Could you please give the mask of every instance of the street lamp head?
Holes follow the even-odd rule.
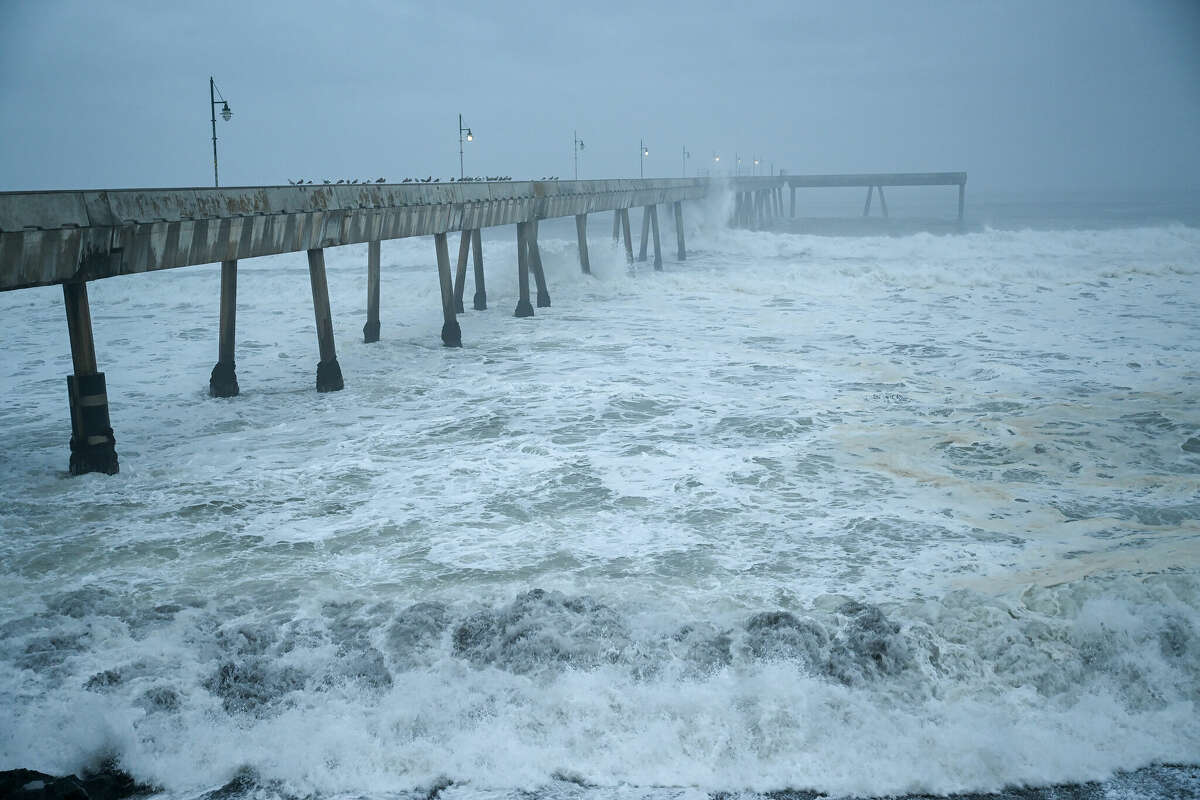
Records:
[[[578,140],[578,146],[581,151],[585,149],[585,145],[583,140]]]
[[[642,151],[642,155],[644,156],[648,156],[648,148],[644,147],[643,147]]]
[[[224,102],[220,114],[223,119],[228,122],[232,118],[232,113],[227,102]]]
[[[471,142],[473,141],[473,134],[470,128],[468,128],[466,134],[466,141]]]

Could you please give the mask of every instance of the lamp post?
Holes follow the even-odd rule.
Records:
[[[578,180],[579,176],[578,169],[578,155],[585,147],[583,140],[579,139],[577,135],[577,131],[573,131],[574,176],[575,180]]]
[[[232,113],[227,102],[223,97],[215,86],[214,79],[210,75],[210,108],[212,115],[212,134],[214,165],[214,186],[219,187],[217,147],[217,140],[215,122],[217,113],[216,109],[217,101],[216,97],[221,97],[219,102],[223,105],[220,114],[224,120],[228,122],[231,119]]]
[[[648,155],[648,149],[644,143],[644,140],[640,140],[639,147],[639,174],[641,178],[644,178],[644,160]]]
[[[741,160],[740,156],[735,151],[735,176],[740,176],[740,170]]]
[[[463,157],[463,151],[464,133],[466,142],[473,142],[473,133],[470,127],[464,128],[461,113],[458,116],[458,128],[460,151],[460,181],[464,178]]]
[[[757,174],[757,168],[760,163],[760,158],[759,160],[756,156],[753,160],[753,175],[756,176]]]
[[[681,160],[682,164],[682,177],[686,178],[686,167],[687,161],[690,157],[690,153],[684,145],[682,148],[682,156]]]

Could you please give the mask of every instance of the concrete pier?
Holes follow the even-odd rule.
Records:
[[[455,309],[457,313],[464,313],[464,307],[463,300],[465,288],[466,268],[472,237],[472,230],[464,229],[461,234],[454,280],[454,297]]]
[[[579,256],[581,271],[585,274],[591,274],[587,240],[587,213],[575,215]]]
[[[220,308],[219,327],[218,360],[210,375],[209,391],[211,397],[229,397],[238,396],[240,389],[236,376],[235,361],[237,274],[237,260],[221,262]]]
[[[74,476],[96,471],[110,475],[119,472],[118,458],[115,449],[115,437],[110,423],[105,376],[97,368],[86,281],[72,281],[62,283],[74,373],[67,378],[72,430],[70,445],[69,472]]]
[[[528,229],[531,223],[518,221],[517,226],[518,285],[518,302],[514,314],[517,318],[521,318],[534,316],[534,311],[530,301],[529,288]]]
[[[316,380],[319,391],[335,391],[344,385],[336,356],[323,253],[325,248],[364,243],[368,245],[367,320],[363,328],[364,342],[379,340],[379,248],[382,240],[434,235],[444,315],[443,342],[454,347],[462,342],[456,318],[465,292],[465,253],[474,252],[476,310],[487,309],[480,229],[518,225],[519,316],[533,316],[527,272],[534,268],[542,305],[549,303],[534,221],[575,215],[582,271],[591,272],[585,229],[588,214],[612,211],[614,240],[623,238],[627,263],[634,263],[629,209],[643,207],[642,258],[647,254],[649,231],[655,232],[656,268],[662,260],[656,205],[673,203],[679,259],[686,259],[681,203],[727,193],[735,195],[729,224],[752,228],[782,214],[783,185],[789,189],[789,214],[794,216],[797,187],[862,187],[879,191],[882,213],[889,213],[883,186],[958,186],[958,222],[964,222],[966,172],[941,172],[577,181],[497,181],[352,185],[306,185],[221,188],[119,189],[88,191],[0,192],[0,291],[63,284],[76,371],[70,378],[73,436],[72,472],[117,471],[115,443],[108,425],[104,376],[96,368],[85,282],[200,264],[222,263],[221,315],[217,364],[210,378],[210,392],[227,397],[238,391],[234,356],[236,336],[236,266],[240,260],[284,253],[307,252],[320,356]],[[450,268],[445,236],[454,231],[471,233],[462,237],[457,271]]]
[[[372,343],[379,341],[380,331],[380,319],[379,315],[380,297],[380,270],[381,244],[379,240],[373,240],[368,243],[367,319],[363,329],[364,343]]]
[[[527,241],[529,264],[534,276],[537,288],[536,306],[539,308],[550,307],[551,303],[537,239],[538,235],[538,220],[533,220],[529,225],[528,231],[529,236]]]
[[[475,292],[473,300],[473,306],[475,310],[486,310],[487,306],[483,259],[481,236],[481,230],[477,228],[472,231],[472,244],[475,285]]]
[[[316,387],[318,392],[340,391],[344,388],[343,377],[336,355],[329,300],[323,249],[318,248],[307,251],[320,358],[317,368]]]
[[[462,347],[461,330],[456,317],[456,313],[452,278],[448,252],[447,233],[436,233],[434,237],[444,321],[441,333],[443,345],[447,347]]]

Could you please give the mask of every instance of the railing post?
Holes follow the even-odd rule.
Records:
[[[72,427],[69,467],[70,474],[79,475],[91,472],[99,472],[111,475],[119,472],[118,456],[115,450],[115,439],[110,421],[104,372],[98,372],[86,285],[83,280],[62,283],[74,373],[67,378]]]
[[[238,396],[240,389],[236,376],[235,361],[237,273],[237,260],[230,260],[221,262],[220,306],[218,360],[210,375],[209,391],[211,397],[229,397]]]

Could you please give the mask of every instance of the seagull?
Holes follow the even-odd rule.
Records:
[[[412,182],[413,179],[411,177],[407,177],[401,181],[401,183],[406,184]]]
[[[424,183],[428,183],[432,182],[432,176],[428,176],[428,177],[420,182]]]
[[[305,182],[309,185],[310,185],[314,182],[310,179]]]
[[[325,179],[324,178],[323,183],[327,185],[331,184],[331,181],[327,179]]]
[[[344,183],[344,179],[338,179],[336,182],[336,184],[340,184]]]
[[[382,177],[380,177],[374,182],[382,184],[381,183],[386,183],[386,178]]]

